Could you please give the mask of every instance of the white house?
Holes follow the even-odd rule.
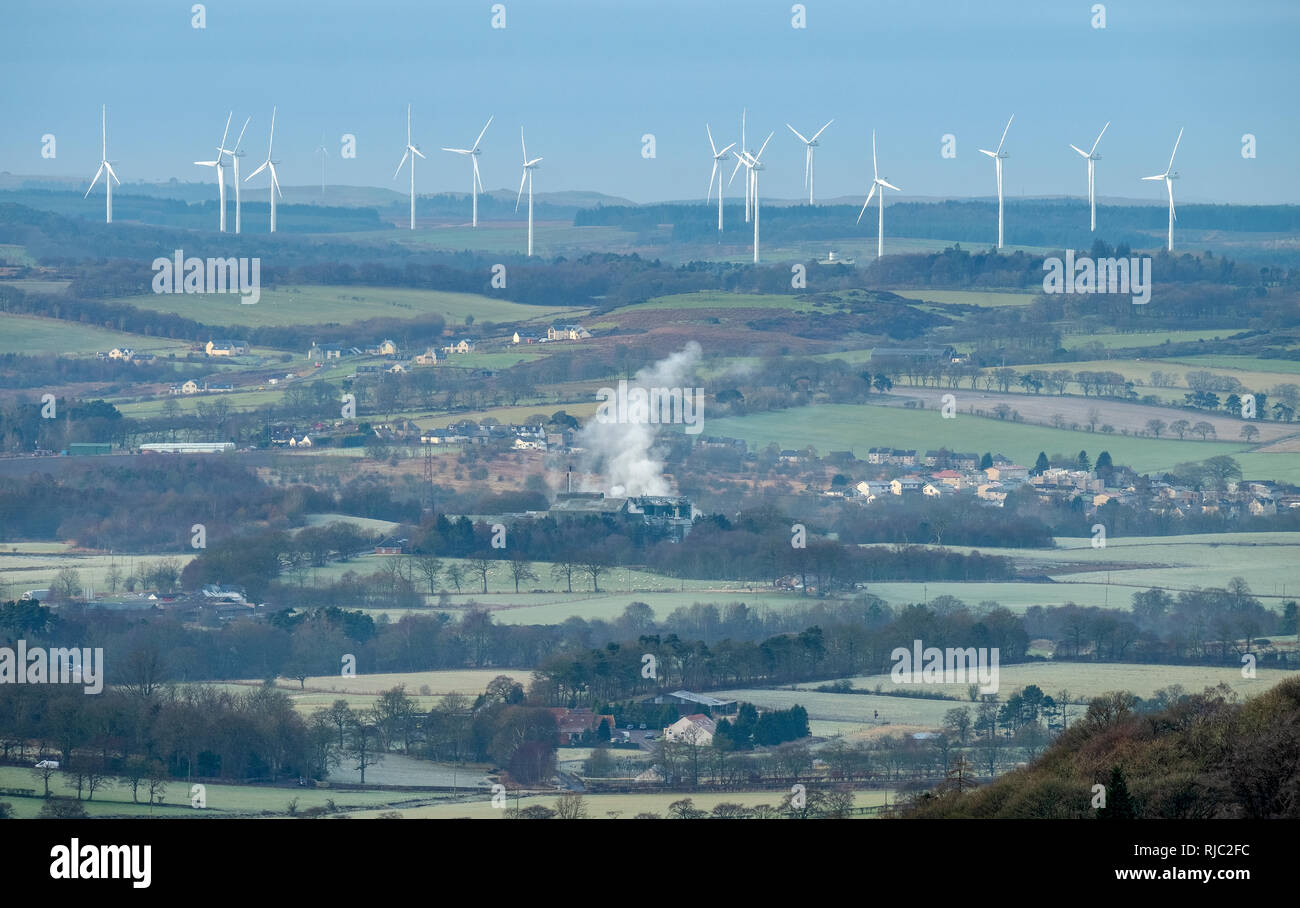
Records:
[[[664,737],[667,741],[707,746],[711,745],[716,729],[716,723],[709,717],[701,713],[685,716],[663,730]]]

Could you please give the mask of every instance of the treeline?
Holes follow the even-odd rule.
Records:
[[[948,200],[939,202],[903,202],[890,204],[890,228],[892,235],[992,246],[997,236],[997,202]],[[1080,249],[1090,248],[1095,235],[1088,230],[1086,200],[1014,199],[1005,208],[1006,235],[1017,244]],[[716,208],[706,204],[669,204],[637,206],[599,206],[576,213],[575,226],[610,226],[645,233],[663,224],[672,224],[673,242],[696,243],[718,240]],[[853,235],[872,236],[874,224],[855,225],[860,208],[855,205],[824,204],[813,207],[805,205],[766,205],[763,214],[764,233],[773,242],[835,239]],[[1192,204],[1179,208],[1180,229],[1260,233],[1280,232],[1293,233],[1300,229],[1300,205],[1238,206]],[[1167,223],[1165,208],[1154,205],[1098,205],[1098,230],[1109,242],[1147,250],[1161,246]],[[745,243],[753,228],[741,218],[742,207],[738,206],[725,220],[722,241],[731,244]]]
[[[1118,819],[1300,819],[1300,761],[1300,679],[1291,678],[1242,702],[1226,685],[1183,697],[1154,715],[1139,713],[1132,694],[1112,694],[1091,703],[1085,716],[1061,734],[1042,756],[1023,769],[977,789],[949,782],[912,800],[908,813],[921,818]],[[1105,807],[1092,807],[1096,785],[1106,786]]]

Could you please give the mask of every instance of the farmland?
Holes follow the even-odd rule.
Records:
[[[289,286],[263,289],[258,303],[245,306],[235,294],[146,294],[122,298],[115,301],[142,308],[177,314],[208,324],[256,327],[313,324],[347,324],[374,318],[411,318],[433,314],[442,315],[449,324],[462,324],[469,315],[476,321],[505,322],[543,322],[554,317],[571,315],[573,309],[529,306],[484,295],[403,288],[317,285]]]

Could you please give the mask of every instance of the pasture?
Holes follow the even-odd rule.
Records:
[[[114,301],[153,311],[174,313],[212,325],[238,325],[252,328],[272,326],[348,324],[374,318],[409,319],[431,314],[441,314],[449,325],[463,324],[470,315],[477,321],[504,322],[541,322],[575,312],[572,308],[529,306],[485,295],[404,288],[318,285],[290,285],[263,289],[258,304],[245,305],[236,294],[144,294],[121,298]],[[355,342],[362,347],[367,338]]]
[[[151,338],[65,320],[7,313],[0,313],[0,354],[90,354],[109,351],[117,347],[130,347],[138,352],[148,352],[163,356],[169,353],[184,354],[188,352],[188,343],[162,338]]]

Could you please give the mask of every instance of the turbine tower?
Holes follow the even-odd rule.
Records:
[[[112,185],[114,181],[120,182],[107,158],[106,143],[106,105],[102,105],[102,143],[101,164],[83,198],[87,198],[90,192],[96,184],[101,175],[105,175],[106,189],[106,223],[112,223]]]
[[[328,156],[328,150],[325,145],[325,137],[323,132],[322,137],[322,144],[315,149],[313,153],[317,153],[321,154],[322,177],[321,188],[322,197],[325,193],[326,179],[326,163]]]
[[[543,159],[539,157],[529,161],[524,142],[524,130],[521,126],[521,147],[523,154],[523,172],[516,207],[517,212],[521,200],[525,182],[527,182],[528,190],[528,226],[527,255],[532,257],[533,251],[533,172]]]
[[[219,188],[219,232],[225,232],[226,228],[225,175],[225,167],[223,156],[229,152],[224,146],[233,112],[232,110],[228,118],[216,159],[212,161],[199,161],[193,162],[199,166],[210,166],[216,169]]]
[[[246,121],[233,148],[228,150],[223,150],[224,154],[230,155],[233,165],[233,178],[235,194],[235,233],[239,234],[241,230],[241,213],[239,167],[239,159],[245,155],[240,149],[242,138],[251,119],[249,116]]]
[[[444,151],[468,156],[472,163],[472,179],[471,184],[472,206],[472,226],[477,228],[477,194],[483,190],[479,169],[478,158],[481,154],[480,144],[483,137],[494,118],[494,114],[489,119],[470,149],[442,147]]]
[[[1168,240],[1167,249],[1172,253],[1173,245],[1173,229],[1176,218],[1172,187],[1172,180],[1179,178],[1179,174],[1173,171],[1173,161],[1184,130],[1181,127],[1168,166],[1164,174],[1143,177],[1143,181],[1154,181],[1163,180],[1167,189],[1169,210],[1168,233]]]
[[[1009,121],[995,152],[981,149],[981,153],[992,157],[995,161],[998,202],[998,232],[997,249],[1003,248],[1003,162],[1009,155],[1002,150],[1006,136],[1014,116],[1013,114]]]
[[[1094,169],[1095,161],[1101,159],[1100,155],[1096,154],[1096,148],[1109,125],[1109,121],[1098,136],[1091,149],[1087,153],[1071,143],[1070,147],[1087,160],[1088,194],[1090,209],[1090,230],[1095,232],[1095,188]]]
[[[859,224],[873,196],[879,191],[878,258],[883,257],[883,222],[884,192],[886,188],[896,191],[902,191],[878,175],[875,132],[873,129],[873,180],[871,188],[858,217]]]
[[[415,156],[425,158],[416,145],[411,144],[411,112],[410,107],[408,103],[408,137],[403,156],[394,175],[394,180],[409,158],[411,163],[410,170],[410,229],[415,230],[415,183],[414,164]]]
[[[833,122],[833,118],[813,135],[811,139],[806,138],[787,122],[787,127],[803,142],[806,148],[806,155],[804,184],[809,192],[809,205],[814,205],[814,149],[819,145],[818,138]]]
[[[761,162],[761,156],[775,132],[767,137],[757,153],[751,155],[747,150],[739,153],[733,152],[738,159],[737,169],[743,164],[747,170],[746,181],[753,195],[753,222],[754,226],[753,259],[754,264],[759,264],[759,242],[760,238],[759,215],[758,174],[765,167]],[[733,170],[732,180],[737,172]]]
[[[723,192],[720,171],[721,162],[726,159],[731,149],[735,146],[734,142],[719,150],[715,144],[709,127],[706,122],[706,129],[712,150],[713,166],[706,203],[711,199],[712,190],[715,179],[718,185],[719,194],[718,205],[718,231],[723,232]]]
[[[752,194],[752,183],[750,175],[747,171],[745,190],[745,222],[749,223],[751,219],[751,215],[750,211]],[[745,154],[750,154],[746,144],[746,125],[747,109],[742,109],[742,137],[740,143],[741,152]],[[733,174],[729,184],[734,178],[736,170],[733,170]],[[737,164],[737,168],[741,165]]]
[[[244,179],[247,181],[265,169],[269,169],[270,187],[270,232],[274,233],[276,229],[276,198],[278,193],[282,198],[275,166],[276,162],[272,160],[272,152],[276,112],[277,108],[273,107],[267,158],[256,170]]]

